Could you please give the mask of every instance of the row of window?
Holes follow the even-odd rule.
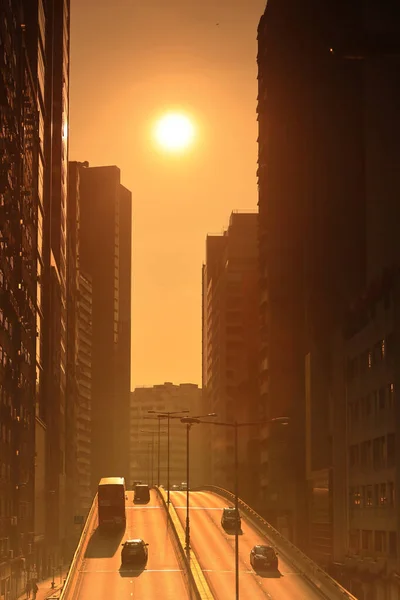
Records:
[[[366,552],[384,554],[393,558],[397,557],[397,534],[395,531],[371,530],[351,530],[349,534],[349,549],[351,553],[358,554],[362,552],[364,556]]]
[[[385,360],[391,360],[393,356],[394,352],[395,339],[393,333],[391,333],[385,338],[381,339],[375,343],[373,347],[367,349],[359,355],[349,359],[347,366],[347,380],[351,381],[358,375],[363,373],[369,369]]]
[[[371,417],[379,417],[381,413],[387,409],[392,409],[394,405],[394,383],[389,383],[378,390],[374,390],[372,393],[351,402],[348,407],[349,423],[349,427],[351,427],[362,421],[368,420]]]
[[[395,443],[396,441],[395,434],[391,433],[386,436],[381,436],[372,440],[366,440],[359,444],[354,444],[349,447],[349,463],[351,468],[362,467],[366,468],[371,467],[378,469],[395,466]]]
[[[386,506],[393,507],[395,503],[395,487],[393,482],[385,482],[381,483],[350,487],[349,491],[350,501],[350,506],[357,508],[382,507]]]

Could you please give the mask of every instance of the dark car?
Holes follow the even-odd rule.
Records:
[[[277,554],[274,548],[270,546],[266,545],[257,545],[252,548],[250,555],[250,563],[252,567],[256,570],[278,570],[278,559]]]
[[[240,513],[235,511],[237,510],[232,507],[228,507],[223,509],[221,520],[221,525],[226,529],[237,529],[235,528],[241,529],[241,520]]]
[[[141,539],[134,539],[125,541],[122,545],[121,557],[121,561],[122,565],[133,564],[146,564],[148,557],[148,544]]]
[[[149,486],[146,484],[137,484],[135,488],[134,495],[134,502],[137,503],[148,503],[150,500],[150,493]]]

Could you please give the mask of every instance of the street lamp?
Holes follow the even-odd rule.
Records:
[[[185,417],[181,418],[181,422],[186,425],[186,455],[187,453],[186,460],[186,485],[187,483],[186,497],[187,502],[186,513],[185,546],[186,551],[189,552],[190,548],[190,516],[189,511],[190,477],[190,431],[193,424],[197,424],[201,422],[200,419],[207,417],[213,417],[217,416],[216,413],[207,413],[209,414],[192,417]]]
[[[159,412],[154,410],[148,410],[148,413],[158,415],[155,417],[159,419],[163,418],[167,418],[167,504],[169,509],[170,499],[170,418],[178,418],[182,415],[189,412],[189,410],[173,411],[163,411]]]
[[[238,430],[240,427],[253,426],[257,426],[274,423],[279,423],[286,426],[289,422],[289,417],[277,417],[271,419],[252,422],[228,422],[206,421],[197,420],[196,423],[206,423],[219,426],[230,427],[234,429],[234,460],[235,482],[234,486],[235,504],[235,513],[237,519],[239,515],[239,507],[238,502],[239,498],[238,453]],[[237,526],[235,529],[235,599],[239,600],[239,529]]]
[[[141,433],[144,433],[152,435],[151,448],[151,485],[152,487],[154,482],[153,479],[153,468],[154,446],[154,435],[158,434],[158,462],[157,469],[158,487],[160,484],[160,437],[161,433],[165,433],[165,430],[161,430],[160,425],[160,418],[158,422],[159,423],[158,430],[154,431],[146,430],[142,429],[138,431]]]

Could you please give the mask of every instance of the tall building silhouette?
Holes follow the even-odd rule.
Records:
[[[91,454],[92,486],[93,490],[101,477],[114,475],[129,476],[129,425],[131,346],[131,251],[132,217],[131,192],[120,184],[120,170],[114,166],[104,167],[82,167],[80,171],[80,243],[79,260],[82,271],[90,275],[92,290],[92,362],[91,382],[92,398],[91,412],[92,418],[91,434],[92,438]]]
[[[259,343],[258,318],[258,258],[257,237],[258,215],[254,213],[232,212],[228,228],[222,235],[208,235],[206,241],[206,259],[203,269],[203,353],[203,390],[206,412],[216,412],[221,421],[253,421],[258,419],[258,391],[257,386]],[[233,490],[233,438],[228,428],[210,428],[204,433],[210,435],[211,473],[213,483]],[[241,496],[254,502],[254,489],[258,475],[251,469],[256,469],[258,452],[256,448],[258,432],[251,428],[240,431],[240,462]]]
[[[397,114],[400,100],[400,5],[390,0],[382,3],[363,2],[360,17],[361,36],[352,39],[352,45],[336,50],[348,61],[356,55],[362,62],[366,213],[366,285],[352,303],[341,329],[336,334],[333,346],[334,366],[332,377],[333,462],[334,466],[333,491],[334,547],[335,573],[357,598],[396,597],[399,593],[398,574],[400,570],[399,548],[400,524],[398,516],[399,446],[399,340],[399,286],[400,244],[396,225],[400,217],[399,203],[400,177],[397,166],[400,156],[400,126]]]
[[[1,68],[2,173],[1,201],[2,213],[1,255],[2,289],[2,326],[10,340],[1,342],[3,373],[1,377],[2,399],[10,415],[3,423],[3,441],[9,448],[1,448],[0,519],[1,591],[17,597],[27,577],[39,577],[59,563],[65,530],[62,519],[64,508],[64,457],[65,325],[66,321],[65,290],[66,174],[68,127],[69,25],[69,1],[17,0],[13,2],[1,2],[0,40],[2,49]]]
[[[316,558],[328,562],[332,559],[332,488],[330,484],[332,460],[328,383],[330,374],[330,335],[339,323],[350,300],[365,283],[365,173],[362,92],[362,66],[360,61],[347,61],[329,50],[358,34],[361,2],[328,2],[284,0],[269,0],[258,28],[258,100],[259,144],[258,173],[259,195],[259,238],[261,293],[261,329],[260,412],[268,418],[284,413],[291,417],[290,426],[283,431],[265,430],[261,451],[261,502],[268,519]]]

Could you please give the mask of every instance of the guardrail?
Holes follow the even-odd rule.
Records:
[[[191,549],[187,552],[184,547],[185,541],[185,534],[181,523],[174,507],[171,502],[168,509],[166,498],[166,492],[162,489],[155,487],[158,494],[161,499],[167,514],[167,518],[171,526],[180,557],[180,562],[183,563],[184,569],[187,576],[187,584],[189,591],[193,593],[197,600],[214,600],[214,596],[205,578],[196,556]]]
[[[96,493],[87,517],[76,549],[60,596],[60,600],[74,600],[78,597],[77,593],[80,591],[77,588],[78,579],[77,575],[83,562],[86,550],[90,539],[89,532],[95,529],[95,525],[97,518],[97,493]]]
[[[239,505],[241,510],[257,529],[271,541],[282,555],[300,571],[300,573],[318,589],[322,596],[329,600],[357,600],[357,598],[344,588],[327,573],[305,554],[243,501],[239,498]],[[234,502],[235,496],[233,493],[226,489],[211,485],[205,485],[195,489],[211,491]]]

